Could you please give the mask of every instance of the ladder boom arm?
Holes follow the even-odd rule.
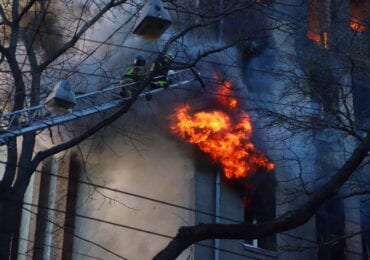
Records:
[[[132,83],[121,86],[114,86],[80,95],[76,97],[76,101],[77,105],[75,109],[67,114],[59,115],[52,114],[45,109],[44,105],[40,105],[32,107],[1,115],[0,118],[0,146],[6,144],[9,138],[40,130],[82,118],[98,113],[116,108],[122,105],[129,98],[123,98],[117,93],[124,87],[133,87],[138,83]],[[189,70],[182,70],[175,72],[170,76],[178,82],[170,84],[168,88],[173,88],[186,85],[196,80]],[[145,91],[138,96],[140,97],[144,97],[148,95],[163,91],[163,88]]]

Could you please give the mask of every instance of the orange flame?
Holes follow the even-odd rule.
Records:
[[[363,25],[360,21],[360,20],[354,17],[352,17],[350,21],[350,26],[352,30],[359,32],[364,32],[366,30],[366,26]]]
[[[327,26],[328,25],[324,23],[326,22],[320,21],[320,16],[319,11],[323,11],[321,10],[320,10],[318,2],[313,1],[309,1],[308,6],[307,30],[306,34],[307,38],[315,42],[320,46],[325,47],[323,48],[328,48],[328,38],[329,36],[327,30],[326,32]]]
[[[308,39],[315,41],[318,44],[320,44],[321,40],[321,35],[312,31],[307,31],[307,35],[306,33]]]
[[[230,96],[231,92],[231,89],[232,85],[230,81],[225,81],[222,83],[222,87],[218,88],[216,94],[218,97],[220,103],[224,106],[229,109],[236,109],[238,105],[238,103],[237,99]]]
[[[220,163],[227,178],[235,178],[248,177],[251,173],[255,172],[260,168],[271,170],[274,168],[274,164],[267,159],[262,152],[255,148],[254,144],[251,143],[252,129],[250,116],[244,112],[240,112],[237,121],[223,111],[216,110],[191,114],[189,112],[191,108],[188,104],[177,108],[174,117],[174,124],[170,127],[172,131],[190,143],[196,144],[201,150],[209,155],[215,161]],[[221,103],[228,101],[227,104],[236,107],[237,103],[237,99],[231,98],[229,100],[224,96],[220,96]],[[225,88],[227,93],[231,90],[229,88]],[[223,93],[224,90],[219,90]]]
[[[320,24],[319,17],[317,11],[317,7],[315,2],[309,2],[308,5],[308,17],[307,32],[306,34],[308,39],[315,41],[316,43],[320,43],[321,41],[320,28]]]
[[[353,30],[359,32],[364,32],[366,29],[366,25],[365,27],[364,22],[366,19],[366,0],[351,0],[350,5],[351,12],[350,27]]]

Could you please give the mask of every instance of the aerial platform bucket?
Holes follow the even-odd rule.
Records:
[[[71,86],[67,80],[60,80],[54,87],[53,91],[50,93],[45,102],[45,106],[47,110],[53,113],[60,114],[64,114],[70,112],[72,108],[76,105],[75,98],[75,94]]]
[[[160,38],[165,31],[171,24],[170,16],[168,10],[164,9],[163,4],[161,0],[149,0],[145,5],[141,11],[140,16],[134,29],[133,33],[147,40],[154,40]]]

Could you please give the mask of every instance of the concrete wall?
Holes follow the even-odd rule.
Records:
[[[174,141],[168,133],[161,131],[161,122],[153,118],[165,116],[161,114],[153,107],[144,107],[149,103],[144,103],[143,111],[131,113],[135,116],[122,119],[107,132],[104,132],[104,140],[95,146],[91,147],[91,151],[87,159],[87,170],[83,179],[102,185],[127,192],[187,207],[194,208],[194,172],[193,163],[182,144]],[[144,199],[102,189],[97,189],[84,185],[80,185],[78,194],[77,213],[131,227],[127,228],[85,219],[80,217],[76,219],[76,234],[93,241],[128,259],[150,259],[171,240],[159,235],[150,234],[134,229],[139,229],[169,236],[174,236],[181,225],[192,225],[194,221],[192,211],[181,209]],[[115,256],[81,239],[75,238],[74,251],[84,252],[105,259],[119,259]],[[183,253],[179,259],[187,259],[192,256],[192,248]],[[83,256],[74,255],[74,259],[84,259]],[[122,125],[129,125],[125,130]],[[122,131],[120,135],[117,131]]]

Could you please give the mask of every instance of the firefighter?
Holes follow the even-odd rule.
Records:
[[[146,75],[146,60],[143,56],[139,55],[135,58],[133,65],[129,66],[126,71],[122,76],[119,85],[124,85],[132,83],[137,82],[143,81]],[[137,84],[133,85],[122,87],[121,96],[128,98],[132,96],[136,86],[136,85]]]
[[[154,72],[154,78],[152,82],[151,83],[151,87],[152,89],[161,88],[166,88],[169,86],[170,82],[168,75],[170,65],[173,63],[174,59],[173,55],[169,54],[166,54],[155,61],[152,65],[150,69],[150,73]]]

